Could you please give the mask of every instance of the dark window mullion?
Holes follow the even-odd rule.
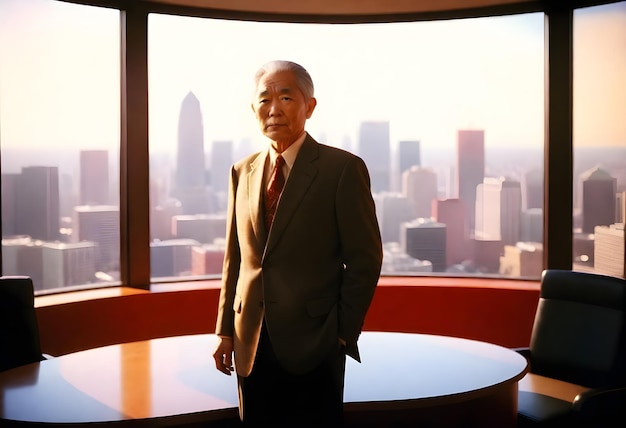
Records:
[[[545,98],[546,126],[544,181],[544,268],[572,269],[573,256],[573,101],[573,9],[568,6],[554,6],[546,11],[546,89]]]
[[[127,10],[121,10],[121,136],[120,159],[120,221],[121,251],[120,272],[122,285],[148,289],[150,284],[149,175],[148,132],[148,118],[147,31],[148,11],[138,6],[131,5]]]

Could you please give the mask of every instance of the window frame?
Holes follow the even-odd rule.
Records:
[[[551,2],[526,2],[482,8],[387,15],[288,15],[207,9],[196,7],[167,5],[162,3],[113,0],[60,0],[93,6],[112,7],[120,10],[121,71],[120,222],[120,280],[122,286],[149,290],[151,282],[150,267],[148,111],[148,18],[150,13],[162,13],[201,17],[278,22],[360,23],[369,22],[419,21],[538,12],[545,12],[545,107],[544,178],[544,269],[571,269],[573,260],[572,214],[573,194],[573,77],[573,13],[576,8],[611,3],[616,1],[577,1],[567,5],[556,5]]]

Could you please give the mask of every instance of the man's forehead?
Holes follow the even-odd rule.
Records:
[[[268,74],[262,77],[258,83],[257,92],[262,94],[271,91],[269,90],[277,91],[281,93],[287,93],[292,92],[298,89],[295,77],[292,72],[279,72]]]

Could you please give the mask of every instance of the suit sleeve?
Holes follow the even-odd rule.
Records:
[[[337,217],[344,268],[343,279],[340,291],[339,316],[339,336],[345,340],[347,354],[359,361],[356,343],[378,282],[382,261],[382,243],[373,199],[371,194],[369,173],[362,159],[355,157],[347,163],[339,181],[336,197]]]

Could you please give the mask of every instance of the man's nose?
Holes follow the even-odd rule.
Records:
[[[270,104],[268,112],[269,116],[275,116],[280,114],[281,112],[279,104],[275,101],[272,101]]]

